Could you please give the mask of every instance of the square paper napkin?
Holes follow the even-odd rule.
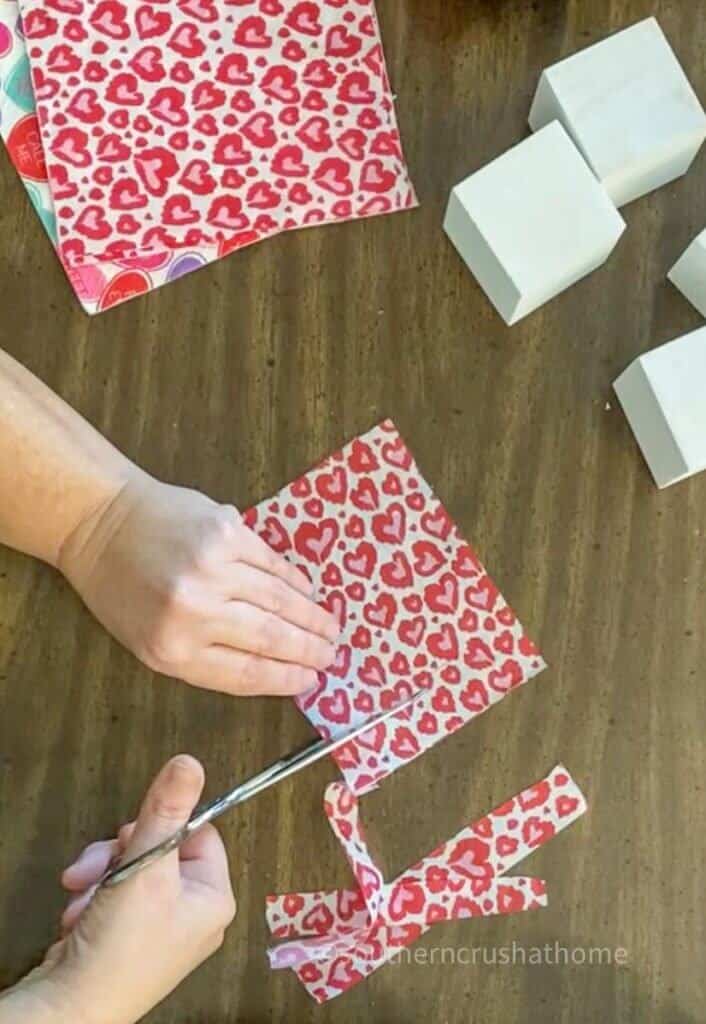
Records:
[[[285,230],[390,212],[417,205],[402,154],[374,5],[370,0],[322,0],[318,3],[268,0],[161,0],[140,4],[103,0],[27,0],[21,4],[26,47],[15,3],[0,1],[0,70],[3,86],[3,133],[14,161],[33,193],[38,181],[45,221],[84,307],[91,313],[153,288],[242,247]],[[18,120],[33,118],[31,72],[38,113],[42,173],[29,179],[13,130]]]
[[[317,689],[299,699],[299,706],[323,736],[335,735],[394,705],[418,689],[426,691],[409,714],[374,727],[362,740],[344,746],[335,756],[350,789],[358,795],[372,789],[391,772],[410,762],[544,669],[542,658],[476,556],[420,474],[410,452],[391,421],[386,421],[250,512],[245,520],[276,550],[298,565],[315,583],[321,602],[338,616],[344,628],[336,663],[321,676]]]

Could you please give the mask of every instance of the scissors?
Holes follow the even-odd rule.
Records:
[[[407,709],[418,700],[423,691],[418,691],[412,696],[333,740],[322,738],[302,750],[282,758],[252,778],[240,784],[227,794],[196,810],[189,821],[171,836],[156,846],[136,857],[124,862],[120,861],[109,869],[100,883],[103,888],[116,886],[175,850],[206,824],[216,819],[232,808],[241,804],[288,777],[331,754],[393,716]]]

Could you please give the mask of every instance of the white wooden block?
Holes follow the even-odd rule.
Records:
[[[703,231],[690,245],[668,274],[669,279],[702,314],[706,317],[706,231]]]
[[[541,77],[530,115],[530,126],[536,131],[555,119],[559,119],[570,134],[617,206],[621,206],[685,174],[706,137],[706,115],[657,21],[649,18],[604,40],[545,70]]]
[[[513,324],[605,262],[625,228],[624,221],[561,125],[557,121],[530,137],[456,186],[450,195],[444,229],[506,323]]]
[[[615,382],[614,387],[642,451],[658,486],[663,488],[706,469],[706,328],[702,328],[647,353],[633,362]]]

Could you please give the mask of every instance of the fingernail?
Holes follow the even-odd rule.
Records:
[[[329,667],[335,661],[336,655],[336,647],[333,645],[329,645],[324,652],[322,652],[321,658],[318,666],[322,669]]]
[[[192,780],[195,770],[195,761],[189,755],[178,755],[173,757],[167,766],[165,776],[165,780],[168,785],[179,785]]]
[[[341,628],[339,624],[334,621],[328,625],[325,632],[326,638],[332,642],[336,642],[339,638],[341,633]]]

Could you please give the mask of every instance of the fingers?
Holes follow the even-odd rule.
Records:
[[[97,889],[97,885],[93,885],[84,892],[73,896],[69,901],[61,917],[61,931],[64,936],[73,929],[81,916],[91,902]]]
[[[288,583],[260,569],[240,563],[235,571],[231,570],[227,578],[228,596],[233,600],[247,603],[279,617],[293,625],[317,635],[330,643],[336,642],[340,636],[341,628],[336,618]]]
[[[220,891],[229,891],[231,883],[227,857],[224,845],[216,828],[210,824],[205,826],[183,844],[180,850],[180,870],[183,878],[208,885]]]
[[[168,762],[153,781],[142,804],[133,833],[125,851],[126,857],[136,857],[169,837],[187,822],[200,797],[204,783],[204,771],[199,762],[187,755],[179,755]]]
[[[316,670],[237,651],[224,645],[214,644],[200,654],[197,662],[190,666],[182,677],[190,684],[224,693],[241,696],[293,696],[306,692],[316,685],[318,677]]]
[[[213,640],[220,645],[260,656],[319,670],[323,670],[334,662],[337,650],[333,644],[312,633],[293,625],[277,616],[241,602],[231,601],[223,609],[218,620],[213,623]]]
[[[238,532],[237,555],[237,560],[270,574],[286,582],[307,597],[311,597],[313,587],[310,580],[300,571],[275,552],[256,534],[243,524]]]
[[[105,873],[114,857],[121,851],[118,840],[94,842],[84,849],[75,862],[64,870],[61,879],[63,887],[69,891],[80,893],[98,882]]]

